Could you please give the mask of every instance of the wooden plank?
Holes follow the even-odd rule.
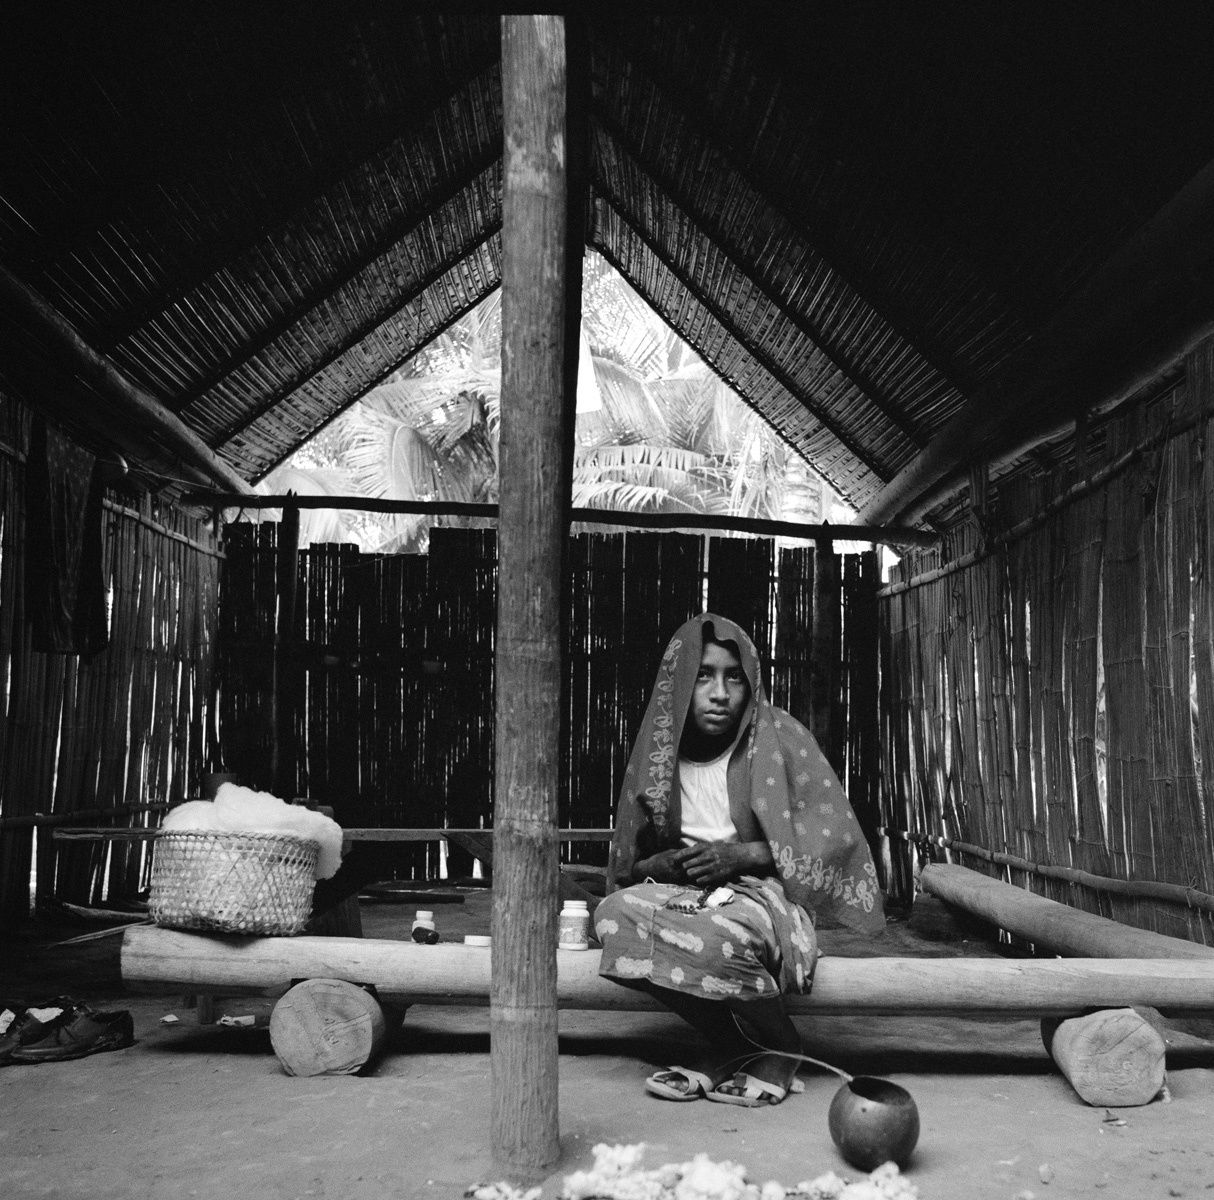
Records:
[[[980,917],[1050,952],[1078,957],[1214,959],[1214,948],[1126,925],[1062,904],[964,867],[951,864],[932,864],[924,869],[921,879],[924,891]]]
[[[829,956],[819,961],[811,994],[787,998],[791,1013],[798,1014],[913,1013],[1075,1015],[1088,1008],[1151,1007],[1169,1013],[1214,1013],[1214,961],[1171,959],[848,958]],[[373,985],[382,1003],[485,1006],[490,999],[492,951],[451,942],[428,946],[402,941],[308,937],[268,938],[217,937],[149,926],[134,926],[124,932],[121,956],[122,979],[128,988],[143,991],[282,995],[296,979],[331,978]],[[559,1007],[615,1011],[647,1011],[663,1009],[649,994],[616,984],[599,976],[599,951],[555,951]]]

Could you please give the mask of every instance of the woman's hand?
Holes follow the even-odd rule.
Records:
[[[717,886],[745,874],[767,874],[773,863],[769,846],[764,842],[739,843],[718,841],[702,843],[686,848],[681,864],[688,880],[701,887]]]
[[[633,869],[633,879],[638,882],[647,879],[662,883],[688,883],[689,877],[684,870],[683,862],[687,857],[696,851],[699,847],[681,847],[662,851],[635,863]]]

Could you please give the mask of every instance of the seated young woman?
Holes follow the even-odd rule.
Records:
[[[871,854],[838,780],[809,731],[764,695],[756,648],[733,621],[707,612],[682,625],[666,649],[622,786],[608,868],[608,893],[595,912],[595,931],[603,946],[600,974],[622,984],[647,991],[699,1031],[709,1043],[702,1063],[654,1072],[645,1083],[648,1092],[672,1100],[710,1099],[749,1106],[779,1103],[794,1088],[800,1038],[785,1009],[783,995],[810,991],[817,952],[815,922],[829,922],[876,933],[885,928],[881,898]]]

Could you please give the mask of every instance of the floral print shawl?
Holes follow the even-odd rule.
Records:
[[[727,776],[731,815],[742,841],[766,840],[771,848],[777,876],[787,897],[805,909],[818,925],[844,925],[861,931],[878,932],[884,928],[883,906],[871,853],[842,787],[811,733],[789,714],[770,704],[763,691],[756,648],[750,638],[731,620],[706,612],[682,625],[667,646],[622,784],[608,866],[608,881],[612,890],[630,885],[633,863],[662,849],[680,845],[678,751],[704,646],[704,625],[712,625],[712,639],[736,641],[752,695],[729,761]]]

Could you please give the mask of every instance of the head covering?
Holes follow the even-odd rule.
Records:
[[[667,646],[622,784],[607,875],[613,889],[629,885],[634,861],[680,843],[678,751],[707,634],[705,627],[711,625],[711,640],[736,642],[751,694],[729,762],[727,778],[731,813],[742,840],[766,840],[771,848],[777,876],[787,897],[804,908],[821,925],[839,924],[874,933],[884,928],[883,906],[871,853],[843,789],[812,734],[790,714],[770,704],[763,689],[757,650],[745,632],[729,619],[706,612],[683,624]]]

